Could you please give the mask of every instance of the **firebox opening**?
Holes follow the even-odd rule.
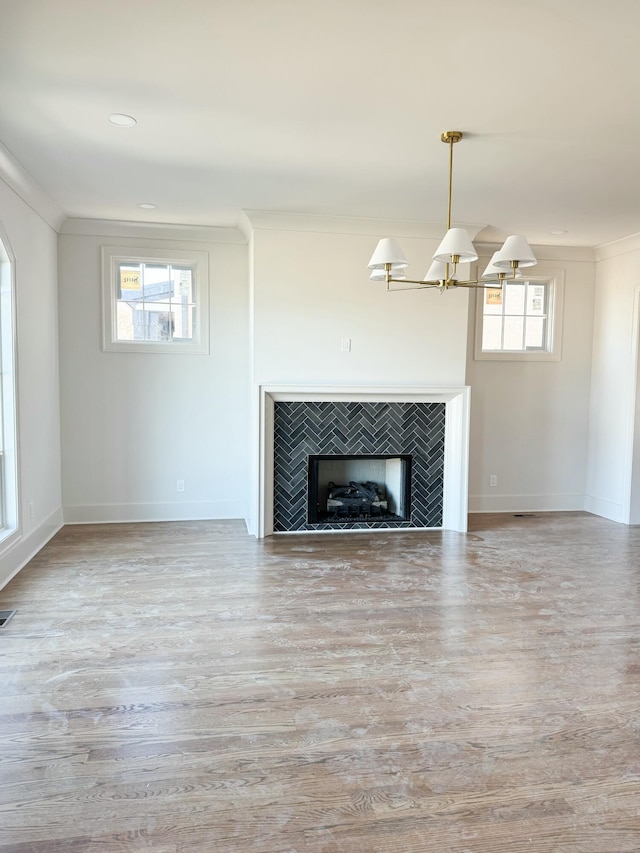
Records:
[[[411,468],[412,458],[411,454],[351,455],[308,455],[308,523],[347,523],[357,521],[374,522],[410,521],[411,489]]]

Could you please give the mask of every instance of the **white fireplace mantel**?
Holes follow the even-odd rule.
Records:
[[[445,440],[443,518],[443,529],[463,532],[467,531],[470,404],[470,388],[466,386],[376,386],[370,385],[348,386],[258,384],[254,401],[254,447],[258,448],[254,456],[252,518],[249,523],[249,532],[260,538],[273,534],[274,460],[274,407],[276,402],[378,402],[445,403]]]

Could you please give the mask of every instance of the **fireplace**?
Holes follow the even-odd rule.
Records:
[[[445,402],[348,401],[276,401],[274,408],[274,531],[333,530],[407,527],[440,528],[443,521],[445,424]],[[345,464],[350,457],[352,465],[361,465],[352,458],[359,456],[375,457],[379,468],[387,457],[402,460],[388,465],[391,485],[404,473],[408,499],[398,491],[397,501],[403,503],[402,513],[373,517],[368,513],[333,513],[327,518],[317,516],[317,496],[310,507],[308,484],[309,456],[339,456]],[[362,486],[368,479],[376,483],[383,475],[372,472],[370,478],[363,469],[362,473],[338,472],[331,478],[337,486],[348,487],[351,481]]]
[[[258,384],[255,433],[259,454],[258,464],[254,469],[252,509],[247,523],[249,532],[261,538],[276,533],[331,532],[377,530],[436,529],[466,531],[470,392],[467,387],[282,385]],[[314,511],[309,500],[309,456],[341,456],[412,457],[408,476],[408,495],[395,519],[341,519],[311,521]],[[376,482],[376,477],[358,474],[355,479],[347,472],[339,478],[348,486],[351,481]]]
[[[408,454],[309,454],[308,459],[307,498],[308,524],[328,523],[345,524],[353,521],[376,523],[395,521],[409,521],[411,509],[411,478],[412,456]]]

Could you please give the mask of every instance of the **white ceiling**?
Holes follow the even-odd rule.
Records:
[[[438,139],[442,130],[459,129],[469,135],[455,148],[453,219],[491,226],[480,235],[490,240],[515,231],[540,244],[598,245],[640,230],[640,0],[223,0],[0,0],[0,140],[67,216],[211,225],[234,225],[242,208],[445,223],[448,150]],[[116,128],[107,121],[112,112],[131,114],[139,121],[133,129]],[[139,202],[154,202],[158,210],[141,211]],[[565,236],[548,234],[566,228]]]

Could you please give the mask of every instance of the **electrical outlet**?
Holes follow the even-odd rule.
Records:
[[[490,487],[497,487],[498,483],[498,478],[496,474],[492,474],[489,479],[489,483]]]
[[[344,352],[350,352],[351,350],[351,339],[349,338],[342,338],[341,343],[341,351]]]
[[[184,480],[177,480],[176,487],[177,492],[184,492],[185,488],[185,484]]]

